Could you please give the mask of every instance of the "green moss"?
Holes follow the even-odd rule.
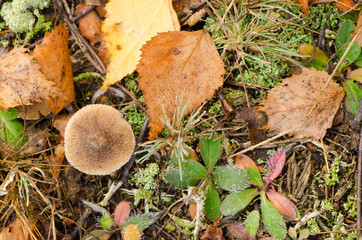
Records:
[[[127,113],[128,121],[130,124],[135,135],[139,135],[143,125],[146,118],[146,114],[142,111],[141,111],[137,108],[131,108]]]
[[[339,182],[338,173],[340,171],[339,166],[339,160],[337,157],[333,162],[331,166],[331,168],[330,173],[326,174],[325,177],[326,184],[329,186],[333,186],[337,184]]]
[[[356,196],[354,195],[349,195],[347,199],[347,202],[343,205],[345,210],[348,211],[349,215],[350,217],[351,215],[351,217],[356,219],[357,215],[357,205]]]
[[[26,33],[25,39],[21,41],[19,39],[17,43],[23,43],[28,41],[34,36],[38,33],[42,31],[46,31],[50,30],[51,22],[46,22],[44,16],[39,13],[38,11],[48,7],[50,3],[50,0],[15,0],[11,2],[5,2],[2,6],[0,13],[6,24],[9,28],[17,34]]]
[[[137,185],[142,185],[144,190],[148,191],[150,190],[154,190],[157,186],[157,182],[155,181],[155,177],[157,176],[159,172],[159,168],[157,164],[155,163],[150,163],[146,168],[142,169],[141,169],[136,173],[134,175],[131,181],[135,183]]]

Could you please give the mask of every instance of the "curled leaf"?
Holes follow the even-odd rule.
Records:
[[[295,220],[297,217],[297,210],[295,206],[292,202],[292,201],[282,194],[277,192],[276,191],[272,189],[268,189],[267,194],[267,196],[270,202],[279,213],[286,219],[290,221]]]
[[[269,185],[271,181],[272,181],[279,176],[285,163],[286,157],[286,153],[283,151],[278,151],[271,156],[267,162],[268,167],[268,171],[267,175],[264,180],[264,182],[265,186]]]
[[[129,218],[130,214],[130,206],[129,202],[125,201],[121,201],[117,206],[114,212],[114,221],[117,227],[121,227],[126,221]]]

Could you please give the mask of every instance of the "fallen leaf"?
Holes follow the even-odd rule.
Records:
[[[64,137],[65,131],[66,126],[69,120],[73,115],[74,114],[65,114],[67,115],[63,115],[57,116],[54,120],[54,124],[53,124],[55,128],[59,131],[62,136]]]
[[[72,68],[69,55],[68,46],[68,35],[65,24],[61,23],[60,25],[55,27],[52,33],[47,32],[41,44],[37,44],[32,54],[37,63],[41,66],[41,70],[47,77],[50,81],[55,83],[55,86],[62,90],[63,96],[59,97],[52,97],[51,99],[47,99],[46,102],[54,115],[55,115],[75,99],[75,95]]]
[[[346,12],[352,12],[357,10],[360,9],[355,6],[359,3],[355,3],[351,0],[339,0],[332,4],[335,6],[341,11]]]
[[[190,7],[194,7],[204,2],[201,0],[173,0],[172,3],[173,7],[177,14],[179,20],[184,23],[181,25],[187,25],[191,27],[198,23],[206,14],[206,10],[203,8],[192,14],[192,10],[190,10]],[[184,19],[188,17],[191,13],[192,15],[185,21]]]
[[[235,115],[236,118],[247,123],[247,126],[249,130],[249,136],[251,143],[251,145],[254,145],[267,139],[266,134],[262,128],[265,124],[267,121],[264,115],[260,112],[256,112],[255,109],[249,108],[240,108],[236,110]]]
[[[30,105],[20,106],[16,107],[18,111],[19,112],[18,117],[21,118],[28,120],[34,120],[38,119],[42,116],[46,116],[47,115],[51,112],[49,106],[44,102],[40,102],[32,105]]]
[[[128,0],[112,0],[106,5],[107,17],[103,23],[102,29],[106,36],[106,43],[110,56],[110,62],[108,66],[108,70],[105,81],[102,88],[106,88],[110,85],[115,83],[134,71],[141,55],[140,48],[144,44],[159,32],[172,31],[180,29],[176,14],[173,9],[170,0],[161,0],[157,1],[151,0],[138,1]]]
[[[196,219],[195,218],[197,215],[197,203],[196,201],[192,199],[190,202],[189,207],[189,213],[192,219]]]
[[[308,0],[298,0],[298,2],[303,13],[309,18],[310,18],[309,13],[308,14],[309,9]]]
[[[24,226],[22,222],[18,219],[17,219],[14,221],[8,226],[2,229],[2,230],[0,233],[0,240],[28,240],[32,239],[31,235]]]
[[[97,15],[94,11],[90,11],[90,12],[81,18],[77,21],[79,30],[82,35],[89,40],[90,44],[93,46],[98,42],[102,40],[102,36],[103,36],[101,29],[101,22]],[[76,6],[76,13],[80,13],[87,9],[89,6],[81,3]]]
[[[34,103],[43,101],[51,96],[61,96],[61,92],[52,82],[48,81],[45,75],[40,70],[40,66],[34,61],[32,56],[26,52],[29,51],[23,47],[14,48],[14,49],[0,59],[0,109],[6,109],[22,105],[30,105]]]
[[[203,235],[200,239],[205,240],[222,240],[226,239],[222,236],[222,231],[218,226],[218,222],[216,222],[212,225],[211,225],[208,227]]]
[[[139,88],[143,91],[144,97],[144,101],[148,108],[147,113],[150,118],[150,139],[153,139],[162,130],[165,125],[161,120],[164,116],[162,105],[168,118],[172,118],[177,108],[179,108],[182,97],[186,106],[185,114],[189,113],[200,106],[204,102],[208,99],[212,98],[216,89],[223,85],[224,64],[219,55],[212,39],[208,33],[201,30],[194,32],[183,32],[177,31],[162,33],[153,38],[142,47],[142,58],[137,68],[140,76],[139,83]]]
[[[60,174],[62,164],[64,159],[65,153],[64,146],[64,142],[60,142],[59,144],[54,147],[54,155],[49,155],[44,158],[48,161],[48,162],[50,165],[50,172],[55,179],[59,179],[58,178]]]
[[[330,77],[327,72],[322,71],[318,71],[313,68],[303,68],[301,75],[294,75],[290,78],[284,79],[280,85],[270,90],[269,95],[266,100],[262,100],[259,111],[264,111],[268,117],[268,126],[270,130],[279,132],[279,133],[291,130],[291,134],[294,134],[294,139],[310,138],[314,140],[318,140],[324,137],[326,130],[332,126],[334,116],[339,108],[344,95],[343,88],[335,82],[330,81],[324,90],[324,86]],[[312,111],[309,110],[313,107]]]

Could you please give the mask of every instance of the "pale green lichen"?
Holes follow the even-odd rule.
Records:
[[[137,185],[141,185],[145,186],[142,188],[145,190],[152,190],[156,188],[157,184],[156,180],[155,182],[155,177],[158,175],[159,171],[159,166],[155,163],[150,163],[146,168],[142,169],[141,169],[136,173],[135,173],[133,178],[132,179],[133,182]]]
[[[49,7],[50,0],[15,0],[11,2],[5,2],[2,6],[0,13],[1,16],[4,20],[9,29],[13,31],[17,34],[26,33],[26,36],[24,42],[30,40],[34,35],[43,30],[45,31],[50,29],[51,22],[46,22],[44,16],[39,13],[39,10]]]

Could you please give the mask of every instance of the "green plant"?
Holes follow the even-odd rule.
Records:
[[[221,215],[220,208],[221,200],[215,186],[216,185],[225,190],[230,191],[239,191],[246,188],[248,185],[248,175],[245,171],[235,166],[231,166],[227,165],[215,167],[221,155],[221,141],[215,138],[209,139],[204,138],[200,140],[200,151],[204,166],[199,162],[192,159],[187,159],[188,155],[185,156],[183,160],[179,159],[175,156],[171,157],[171,161],[173,165],[169,166],[165,174],[165,179],[174,186],[181,187],[185,187],[194,186],[199,183],[198,193],[196,194],[205,196],[203,203],[206,217],[213,222],[217,221]]]
[[[254,187],[232,193],[225,198],[220,207],[221,213],[226,216],[235,214],[247,207],[252,200],[257,196],[260,195],[261,203],[262,222],[269,233],[276,239],[285,239],[287,233],[285,224],[283,217],[289,220],[293,220],[297,218],[297,211],[293,203],[288,198],[269,187],[269,185],[273,180],[279,176],[285,163],[286,155],[284,151],[277,151],[268,159],[267,163],[268,169],[263,181],[259,170],[253,160],[242,154],[237,156],[235,162],[236,165],[246,170],[250,177],[250,182]],[[247,220],[257,218],[257,213],[251,212],[247,218],[245,226],[250,237],[255,237],[256,231],[259,227],[259,222],[255,220]],[[250,226],[250,222],[254,222],[256,225],[252,227]]]
[[[0,136],[3,141],[11,147],[18,148],[22,147],[27,141],[27,137],[24,134],[24,129],[23,125],[15,118],[18,116],[18,110],[14,108],[10,108],[10,109],[2,111],[0,111],[0,121],[2,126],[0,132]]]

